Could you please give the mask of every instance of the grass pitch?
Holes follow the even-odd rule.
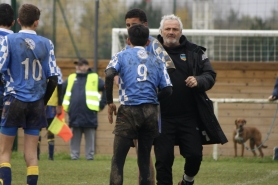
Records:
[[[200,185],[278,185],[278,160],[274,161],[271,157],[259,158],[233,158],[221,157],[216,161],[209,157],[204,157],[199,173],[195,178],[195,184]],[[88,161],[84,158],[75,161],[71,160],[69,154],[61,153],[57,153],[54,161],[49,161],[46,154],[42,154],[39,163],[39,185],[109,185],[109,177],[111,160],[111,156],[95,155],[95,160],[91,161]],[[26,168],[22,153],[14,152],[12,156],[11,164],[12,166],[12,185],[26,185]],[[127,157],[124,172],[124,185],[137,185],[137,176],[138,172],[136,158],[132,157]],[[176,157],[173,169],[173,184],[176,185],[183,175],[183,171],[184,159],[181,157]]]

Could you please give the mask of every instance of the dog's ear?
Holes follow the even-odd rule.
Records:
[[[237,125],[237,121],[238,119],[235,120],[235,125]]]
[[[247,122],[244,118],[244,121],[243,119],[245,125]]]

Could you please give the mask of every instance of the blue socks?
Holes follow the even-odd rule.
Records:
[[[9,163],[3,163],[1,164],[0,165],[0,182],[5,185],[11,185],[12,178],[11,169],[11,164]]]

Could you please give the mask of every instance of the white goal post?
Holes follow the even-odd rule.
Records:
[[[207,54],[211,61],[231,62],[232,61],[257,62],[278,62],[278,31],[274,30],[202,30],[184,29],[182,32],[188,39],[190,41],[207,48]],[[125,28],[112,28],[112,55],[113,55],[120,51],[126,45],[127,29]],[[159,33],[159,29],[150,29],[150,35],[156,37]]]
[[[201,30],[185,29],[182,31],[189,41],[190,41],[207,48],[207,55],[211,61],[226,62],[278,62],[278,31],[274,30]],[[123,49],[126,43],[127,31],[126,28],[112,28],[112,56]],[[221,99],[213,98],[212,100],[214,104],[214,111],[217,118],[218,118],[218,103],[261,103],[265,104],[270,103],[278,103],[277,101],[271,102],[266,99]],[[212,157],[216,160],[218,159],[218,145],[213,145]],[[159,29],[150,29],[150,35],[156,37],[159,33]]]

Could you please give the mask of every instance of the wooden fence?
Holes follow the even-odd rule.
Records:
[[[233,62],[231,63],[211,62],[217,74],[216,83],[212,89],[207,92],[210,98],[237,98],[248,99],[252,98],[261,99],[267,99],[269,95],[271,95],[277,75],[278,67],[278,63],[237,63]],[[245,118],[247,121],[247,126],[256,126],[262,133],[263,140],[265,139],[268,133],[276,108],[276,104],[269,104],[229,103],[222,103],[218,105],[219,111],[218,116],[221,126],[229,141],[227,144],[218,146],[218,154],[221,156],[233,156],[234,152],[232,138],[232,133],[235,127],[235,119],[239,117]],[[112,133],[114,125],[109,124],[107,117],[107,107],[103,111],[99,112],[99,126],[96,133],[96,153],[111,155],[113,147],[113,139],[114,135]],[[278,122],[277,119],[266,143],[269,148],[263,149],[265,156],[273,156],[273,148],[278,145]],[[70,59],[58,59],[57,62],[61,69],[63,74],[63,78],[66,79],[69,74],[75,72],[74,60]],[[55,152],[64,151],[69,152],[69,143],[65,143],[60,138],[56,138]],[[98,64],[98,73],[104,80],[104,71],[109,61],[107,60],[100,60]],[[204,146],[204,155],[211,155],[213,150],[213,145]],[[19,150],[23,151],[23,135],[20,129],[19,136]],[[43,136],[42,141],[42,152],[47,152],[47,139]],[[81,154],[84,155],[84,139],[82,139]],[[252,152],[245,150],[245,156],[252,156]],[[135,155],[135,149],[131,148],[129,155]],[[117,98],[117,90],[115,87],[114,92],[114,97]],[[178,147],[175,150],[175,154],[179,155]],[[90,65],[93,66],[93,61],[89,60]],[[45,135],[45,130],[41,135]]]

